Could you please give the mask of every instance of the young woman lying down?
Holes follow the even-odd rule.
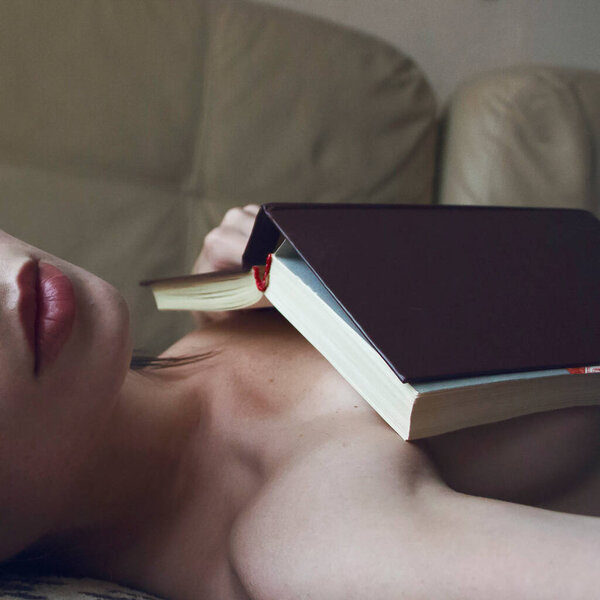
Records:
[[[410,444],[400,439],[310,345],[271,308],[218,316],[178,341],[158,360],[132,370],[127,305],[115,289],[87,272],[1,232],[0,236],[0,560],[39,565],[64,573],[110,579],[174,600],[314,600],[461,599],[586,599],[597,597],[600,586],[600,469],[600,408],[580,408],[530,416]],[[220,226],[209,235],[195,267],[199,271],[238,265],[257,209],[250,206],[229,212]]]

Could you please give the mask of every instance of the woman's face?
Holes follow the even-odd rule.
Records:
[[[26,244],[0,231],[0,508],[13,505],[35,492],[51,496],[62,478],[82,461],[110,415],[127,372],[131,349],[127,305],[114,288],[86,271]]]

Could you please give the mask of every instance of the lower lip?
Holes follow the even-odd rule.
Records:
[[[19,312],[24,331],[35,358],[34,371],[36,375],[56,361],[69,338],[73,327],[76,311],[76,299],[72,284],[68,277],[56,267],[45,262],[30,261],[24,265],[18,276],[18,285],[20,289]]]

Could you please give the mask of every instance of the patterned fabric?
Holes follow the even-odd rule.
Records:
[[[22,577],[14,575],[0,573],[0,600],[149,600],[160,600],[156,597],[108,582],[89,579],[73,579],[58,577]]]

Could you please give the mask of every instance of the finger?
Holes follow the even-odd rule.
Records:
[[[207,234],[201,254],[198,261],[197,266],[203,270],[222,270],[241,266],[242,260],[242,255],[247,242],[247,236],[243,233],[234,228],[222,226]]]
[[[245,206],[244,205],[243,210],[246,212],[250,214],[254,217],[257,215],[260,209],[260,206],[256,204],[249,204]]]
[[[250,231],[255,219],[255,215],[253,213],[242,208],[233,208],[226,212],[222,221],[222,226],[234,228],[240,231]]]

